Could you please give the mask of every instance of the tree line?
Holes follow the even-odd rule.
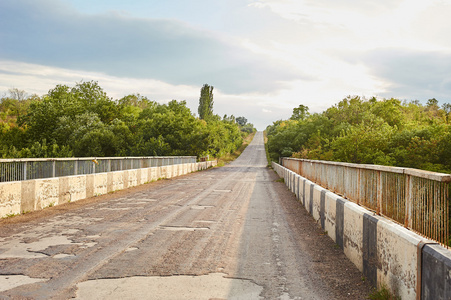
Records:
[[[290,119],[277,121],[266,128],[268,139],[268,149],[272,160],[277,161],[280,156],[366,164],[374,164],[414,168],[438,172],[451,173],[451,130],[450,119],[451,105],[447,103],[440,107],[436,98],[429,99],[425,105],[417,101],[401,101],[397,99],[387,99],[379,100],[375,98],[367,99],[349,96],[321,113],[310,114],[307,106],[301,105],[293,110],[293,114]]]
[[[5,158],[72,157],[152,156],[160,156],[185,155],[219,157],[236,150],[242,143],[242,138],[247,135],[249,126],[254,130],[253,125],[246,123],[248,127],[240,125],[233,116],[221,118],[213,113],[212,102],[208,116],[196,117],[186,105],[186,101],[173,100],[166,104],[158,103],[138,94],[131,94],[117,100],[111,99],[95,81],[76,83],[73,87],[58,85],[43,96],[27,96],[25,92],[17,89],[10,89],[9,95],[1,98],[0,105],[0,157]],[[212,92],[214,88],[207,85]],[[201,92],[200,105],[203,100]]]

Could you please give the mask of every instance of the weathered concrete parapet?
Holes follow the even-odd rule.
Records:
[[[87,194],[87,197],[91,196],[102,195],[108,193],[108,173],[100,173],[96,174],[88,175],[89,176],[93,176],[93,194],[88,196]]]
[[[451,299],[451,254],[449,250],[437,244],[425,244],[422,252],[421,295],[422,299]]]
[[[451,251],[415,233],[392,221],[382,217],[319,186],[312,182],[277,164],[273,163],[273,168],[284,180],[287,185],[323,229],[343,250],[348,257],[372,284],[379,287],[383,285],[403,299],[451,299]]]
[[[30,212],[35,210],[36,188],[36,180],[30,180],[26,181],[19,181],[15,183],[20,184],[19,190],[21,191],[21,195],[19,199],[21,200],[21,205],[20,209],[18,213],[29,212]],[[1,216],[4,216],[4,214],[0,213]],[[9,184],[7,183],[1,183],[4,184]],[[3,199],[3,197],[0,198]]]
[[[209,162],[192,163],[169,166],[145,168],[111,172],[40,179],[0,183],[0,217],[4,217],[8,216],[42,209],[51,206],[79,200],[138,185],[157,180],[161,178],[169,178],[187,174],[199,170],[203,170],[216,165],[216,161],[207,161]]]
[[[149,171],[146,169],[137,169],[139,170],[139,174],[138,185],[145,184],[145,183],[150,181],[148,179]]]
[[[78,200],[87,198],[87,176],[69,176],[65,177],[59,177],[59,192],[58,203],[72,202]]]
[[[377,260],[380,264],[377,269],[377,282],[384,282],[392,291],[403,299],[412,299],[417,293],[417,277],[422,268],[418,269],[418,261],[422,259],[418,255],[418,244],[425,239],[418,235],[391,221],[378,216],[379,221],[377,224]]]
[[[35,202],[35,206],[34,210],[39,210],[50,206],[59,205],[59,178],[48,178],[46,179],[36,179]]]
[[[21,206],[21,182],[14,182],[12,183],[0,183],[0,215],[3,216],[14,214],[20,212]]]

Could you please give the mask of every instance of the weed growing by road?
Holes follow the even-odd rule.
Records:
[[[392,294],[385,285],[382,285],[379,290],[375,289],[372,293],[371,292],[368,298],[372,300],[401,300],[401,297],[397,296]]]
[[[1,218],[5,219],[13,217],[19,215],[19,213],[9,213],[11,214],[7,214],[3,217]]]

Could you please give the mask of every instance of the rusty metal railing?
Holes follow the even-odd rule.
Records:
[[[414,169],[373,165],[368,165],[289,158],[281,158],[281,164],[285,167],[335,193],[340,195],[349,200],[372,210],[379,214],[389,218],[429,238],[437,241],[445,245],[449,245],[449,219],[450,189],[451,175]]]

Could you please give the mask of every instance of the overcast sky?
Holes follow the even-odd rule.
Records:
[[[260,130],[278,119],[287,119],[299,104],[307,105],[311,112],[319,112],[333,105],[348,95],[425,101],[431,98],[437,98],[440,104],[451,102],[451,0],[190,0],[0,0],[0,95],[5,95],[10,88],[19,88],[30,94],[44,95],[58,84],[73,86],[75,82],[95,80],[114,100],[136,92],[162,103],[173,99],[186,100],[192,111],[196,113],[201,86],[206,83],[214,86],[214,113],[221,115],[244,116]]]

